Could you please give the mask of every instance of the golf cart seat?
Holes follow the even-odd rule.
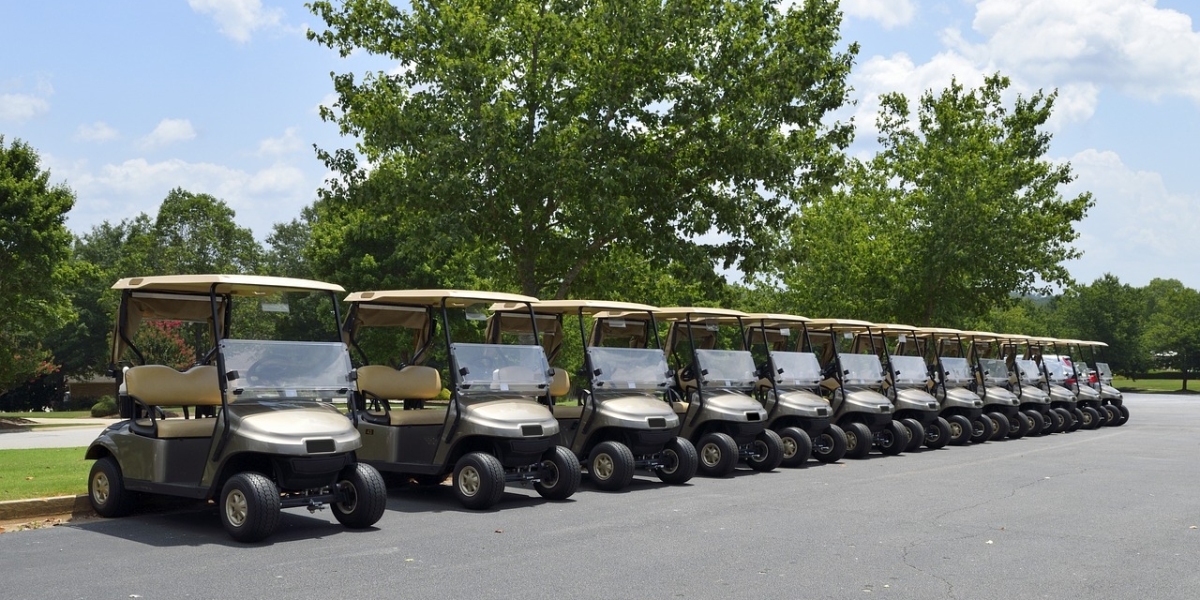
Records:
[[[127,393],[137,402],[146,407],[151,415],[157,414],[156,408],[164,406],[196,407],[205,406],[221,406],[221,401],[216,367],[208,365],[193,367],[187,371],[181,372],[164,365],[139,365],[125,371],[124,377]],[[217,418],[139,418],[133,423],[135,432],[152,437],[168,438],[212,437]]]
[[[558,368],[554,368],[552,380],[549,388],[549,392],[552,397],[560,397],[568,395],[570,391],[570,381],[569,376],[565,369]]]
[[[577,419],[581,418],[584,406],[580,405],[553,405],[552,410],[553,414],[556,419]]]
[[[427,366],[409,365],[399,370],[383,365],[366,365],[357,370],[357,383],[359,391],[367,396],[383,400],[420,401],[436,399],[442,391],[440,375],[437,369]],[[444,423],[447,407],[430,409],[387,410],[387,423],[393,426],[406,425],[434,425]],[[384,415],[373,415],[380,418]]]
[[[679,415],[685,415],[690,405],[688,402],[679,402],[671,401],[670,404],[674,412]]]

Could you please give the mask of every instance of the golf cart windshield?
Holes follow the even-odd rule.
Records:
[[[972,378],[970,366],[966,358],[955,357],[939,357],[944,373],[944,381],[949,384],[964,385],[970,383]]]
[[[809,388],[817,386],[821,379],[821,369],[815,354],[808,352],[773,352],[769,355],[776,370],[775,377],[777,384],[782,387],[800,387]]]
[[[513,392],[544,394],[549,385],[549,367],[542,347],[535,345],[506,345],[463,343],[455,343],[450,346],[453,364],[459,375],[459,389],[466,394],[476,393]]]
[[[1113,374],[1108,364],[1106,363],[1097,362],[1096,367],[1102,382],[1106,383],[1110,383],[1113,378]]]
[[[878,356],[871,354],[841,354],[839,358],[843,372],[842,384],[848,386],[875,386],[881,384],[883,369]]]
[[[994,383],[1004,383],[1008,381],[1009,374],[1007,366],[1004,360],[996,359],[981,359],[980,361],[987,382]]]
[[[890,359],[895,385],[900,386],[923,385],[929,380],[928,369],[923,358],[915,356],[898,356],[892,355]]]
[[[757,381],[752,353],[746,351],[724,350],[706,350],[696,349],[696,354],[705,382],[716,387],[727,388],[748,388],[753,386]]]
[[[225,339],[219,345],[229,379],[229,387],[234,402],[270,398],[329,400],[346,397],[349,385],[350,359],[345,345],[340,342],[304,342]]]
[[[670,372],[663,352],[657,349],[602,347],[592,347],[587,350],[593,372],[594,383],[597,388],[610,389],[627,389],[650,390],[668,387]]]
[[[1035,384],[1040,381],[1040,371],[1034,360],[1016,360],[1015,362],[1019,371],[1022,383]]]
[[[1060,383],[1064,382],[1072,375],[1071,368],[1058,359],[1047,357],[1043,357],[1043,363],[1045,366],[1050,380],[1055,383]]]

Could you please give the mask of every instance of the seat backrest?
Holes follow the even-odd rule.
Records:
[[[558,397],[566,396],[570,391],[570,379],[565,369],[559,368],[553,368],[553,375],[549,390],[551,397]]]
[[[211,365],[195,366],[187,371],[181,372],[165,365],[140,365],[128,369],[124,374],[127,393],[148,406],[220,406],[221,401],[216,367]]]
[[[436,399],[442,390],[439,370],[429,366],[409,365],[399,370],[383,365],[370,365],[357,368],[357,384],[359,390],[378,398],[402,400],[408,399],[421,400]]]

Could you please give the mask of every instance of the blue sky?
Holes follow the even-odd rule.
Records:
[[[23,139],[39,151],[54,179],[75,189],[78,201],[67,222],[75,232],[154,210],[172,187],[213,194],[236,209],[239,221],[264,239],[273,223],[293,219],[312,199],[327,174],[312,145],[329,149],[351,145],[318,117],[317,106],[333,101],[329,72],[391,70],[387,61],[359,53],[345,60],[305,39],[304,31],[321,23],[299,3],[270,0],[209,0],[72,2],[0,0],[4,22],[0,55],[0,136]],[[1200,2],[1172,0],[843,0],[843,36],[862,45],[851,80],[857,103],[837,115],[856,122],[858,140],[850,152],[865,156],[873,150],[875,99],[882,93],[901,90],[914,98],[926,89],[941,89],[954,77],[972,87],[995,70],[1013,78],[1015,93],[1059,89],[1050,158],[1070,161],[1079,179],[1062,193],[1093,192],[1097,204],[1078,227],[1084,258],[1067,264],[1074,278],[1085,283],[1108,271],[1137,286],[1155,277],[1172,277],[1200,289],[1200,168],[1195,167],[1200,151]]]

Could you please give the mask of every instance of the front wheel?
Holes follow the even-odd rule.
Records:
[[[1032,429],[1032,424],[1027,415],[1019,411],[1013,416],[1008,418],[1009,423],[1008,436],[1011,439],[1019,439],[1029,434]]]
[[[991,419],[987,414],[983,414],[971,420],[972,426],[970,440],[973,443],[982,443],[988,441],[992,436],[994,432]]]
[[[634,457],[630,449],[622,443],[611,441],[607,441],[596,445],[589,454],[588,465],[589,476],[598,489],[609,491],[615,491],[627,487],[632,481],[635,469]]]
[[[89,500],[96,513],[104,517],[118,517],[127,515],[133,509],[136,499],[134,493],[125,488],[121,470],[115,459],[110,455],[97,460],[93,465],[90,472],[88,483]]]
[[[1009,435],[1010,427],[1008,417],[1002,413],[998,412],[985,413],[985,417],[989,418],[991,422],[993,430],[990,440],[998,440],[1007,438]]]
[[[1041,436],[1048,433],[1046,420],[1040,412],[1029,408],[1022,413],[1030,425],[1030,430],[1029,434],[1033,436]]]
[[[967,444],[970,440],[972,433],[972,424],[970,419],[962,415],[951,415],[947,420],[951,428],[950,444],[958,446]]]
[[[747,459],[749,466],[756,471],[765,472],[771,471],[778,467],[783,459],[783,443],[780,436],[774,430],[766,429],[759,433],[751,444],[751,451]]]
[[[872,446],[873,436],[870,430],[865,424],[857,422],[851,422],[844,428],[847,445],[846,457],[858,459],[867,458]]]
[[[1056,408],[1051,408],[1048,414],[1048,420],[1052,422],[1048,425],[1050,433],[1063,433],[1067,431],[1071,420],[1070,415],[1064,409]]]
[[[679,485],[687,482],[696,474],[698,463],[697,449],[687,438],[676,437],[668,442],[663,451],[665,464],[659,468],[656,473],[660,480],[669,484]]]
[[[234,474],[222,488],[219,505],[219,511],[224,528],[235,540],[248,543],[260,541],[273,533],[279,526],[281,519],[281,502],[278,489],[274,482],[262,474],[251,472]]]
[[[830,424],[827,429],[813,439],[813,456],[822,463],[832,463],[842,459],[847,453],[847,440],[845,432],[838,425]]]
[[[1101,418],[1098,411],[1091,407],[1085,407],[1082,409],[1077,409],[1081,416],[1081,424],[1083,428],[1091,430],[1096,429],[1102,424]]]
[[[908,442],[903,451],[909,452],[916,451],[925,443],[926,437],[926,431],[923,425],[915,419],[911,418],[906,418],[901,420],[902,425],[907,429]]]
[[[945,447],[949,442],[951,438],[951,427],[946,418],[939,416],[933,424],[927,429],[924,444],[926,448],[933,449],[939,449]]]
[[[1114,426],[1118,425],[1121,417],[1120,413],[1115,405],[1103,405],[1102,408],[1106,414],[1105,426]]]
[[[898,455],[906,448],[909,442],[909,430],[900,422],[894,420],[889,422],[879,434],[875,438],[876,443],[884,455]]]
[[[778,432],[782,442],[782,466],[792,468],[803,466],[808,460],[812,452],[813,444],[808,434],[803,430],[797,427],[787,427]]]
[[[375,468],[363,463],[358,463],[351,467],[344,469],[336,485],[343,498],[332,506],[334,516],[341,524],[349,528],[358,529],[370,527],[380,520],[386,507],[387,498],[386,485],[381,475]]]
[[[696,445],[699,459],[698,466],[698,472],[710,477],[723,477],[732,473],[736,467],[738,459],[738,450],[736,442],[729,436],[723,433],[711,433],[701,436]]]
[[[500,501],[505,488],[505,475],[503,467],[498,458],[490,454],[479,452],[471,452],[461,457],[455,464],[452,481],[455,494],[464,507],[475,510],[485,510]]]
[[[542,497],[552,500],[564,500],[570,497],[578,490],[581,479],[581,466],[575,455],[568,449],[562,446],[555,446],[545,454],[542,463],[542,478],[534,484],[535,489]]]
[[[1120,416],[1115,426],[1120,426],[1125,424],[1129,420],[1130,414],[1128,409],[1122,405],[1118,405],[1117,408]]]

